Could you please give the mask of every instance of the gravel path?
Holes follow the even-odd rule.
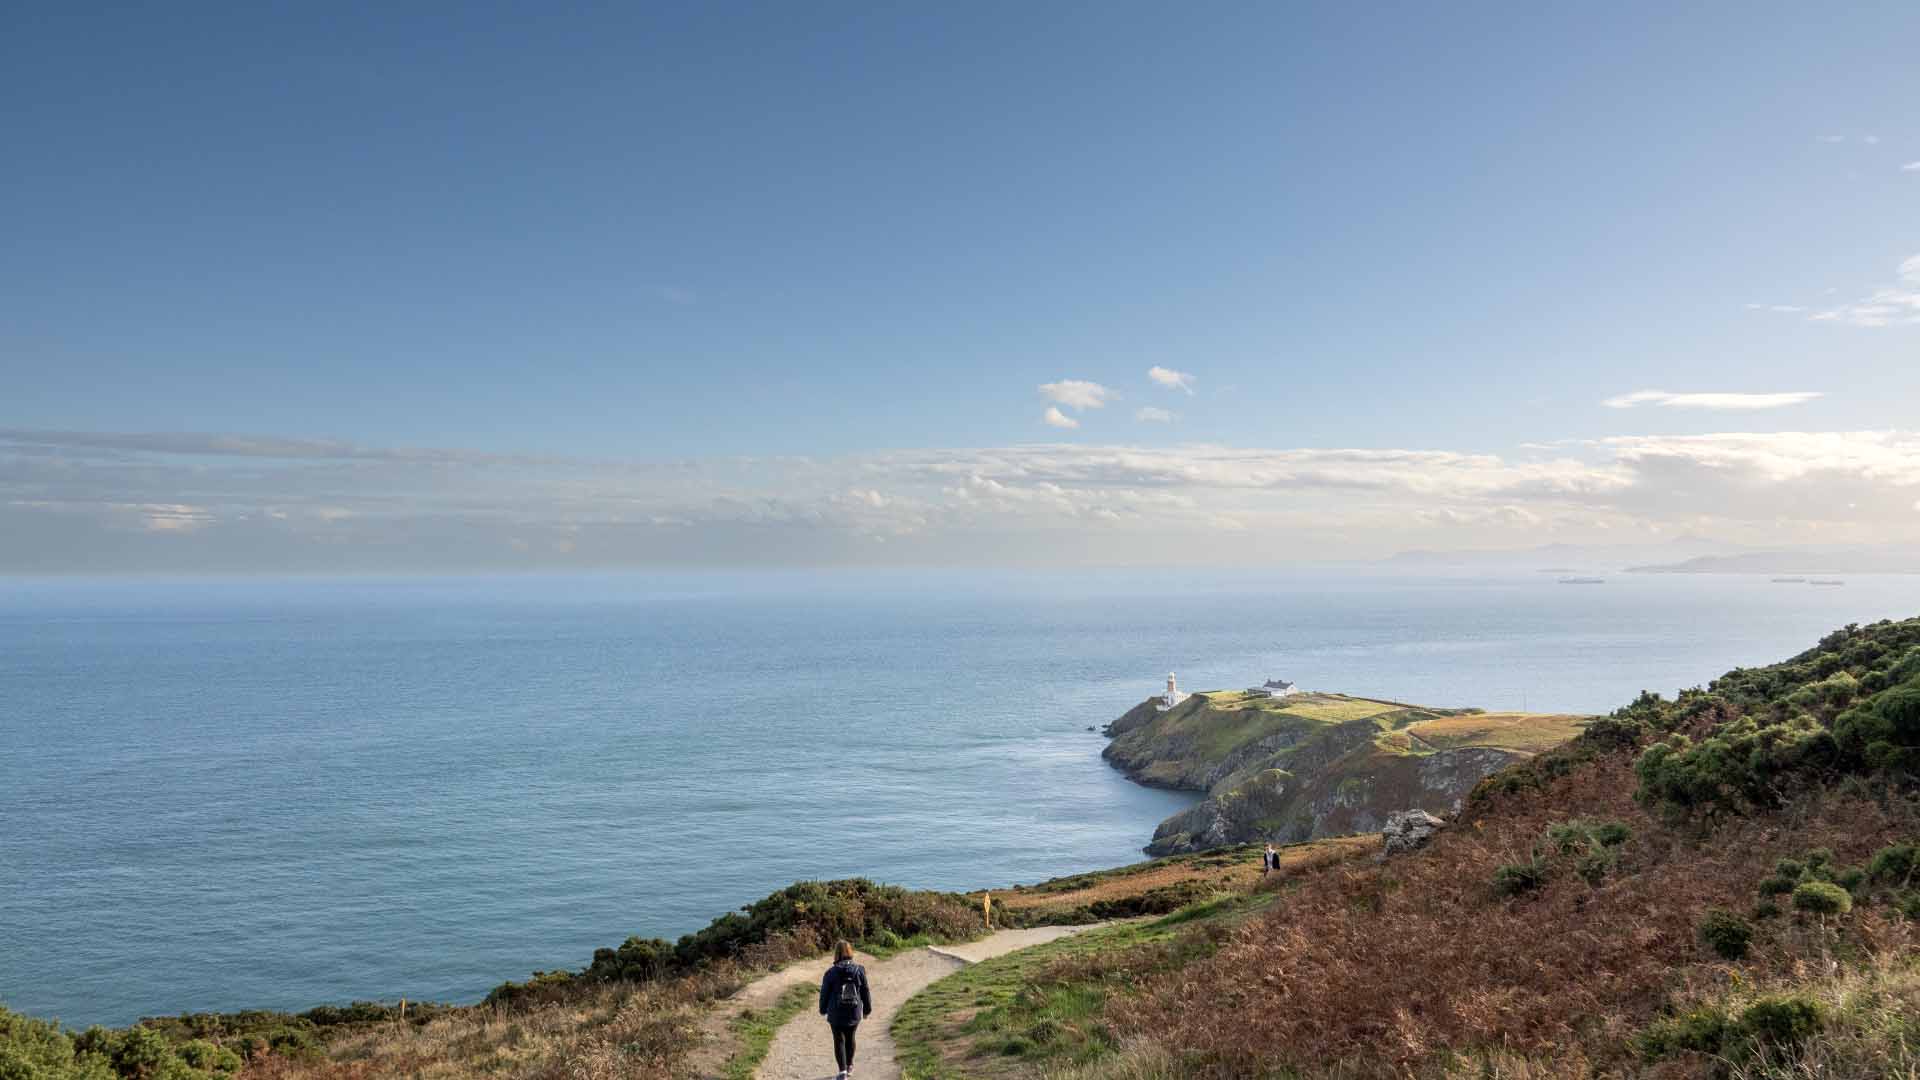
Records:
[[[860,1080],[900,1080],[890,1028],[897,1010],[907,999],[937,980],[972,963],[1084,931],[1093,926],[1076,926],[1005,930],[968,944],[908,950],[882,962],[863,954],[856,957],[867,969],[875,1011],[859,1026],[854,1076]],[[767,1056],[756,1075],[761,1080],[834,1080],[836,1070],[828,1025],[811,1007],[777,1032]],[[761,981],[780,980],[780,989],[796,981],[794,967]],[[827,967],[824,958],[808,971],[809,980],[817,980]],[[758,982],[741,993],[755,993]]]

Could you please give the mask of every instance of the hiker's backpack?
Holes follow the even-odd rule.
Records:
[[[853,965],[846,965],[843,969],[843,976],[838,992],[837,1007],[841,1014],[857,1018],[863,1014],[863,1004],[859,992],[857,970]]]

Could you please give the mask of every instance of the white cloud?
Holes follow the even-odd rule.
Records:
[[[889,561],[1212,561],[1367,557],[1410,546],[1505,546],[1661,531],[1736,536],[1762,531],[1773,541],[1920,542],[1920,431],[1782,432],[1619,437],[1522,447],[1505,454],[1410,448],[1303,448],[1049,444],[877,452],[832,458],[708,459],[672,462],[494,457],[468,450],[363,447],[254,438],[0,432],[0,569],[383,568],[869,561],[883,539]],[[264,450],[286,461],[267,469],[255,458]],[[163,534],[185,532],[191,544],[169,543]]]
[[[1920,161],[1912,161],[1901,166],[1901,171],[1906,172],[1920,172]]]
[[[1870,134],[1862,137],[1862,142],[1869,145],[1875,145],[1879,144],[1881,140],[1879,136]]]
[[[1068,379],[1039,385],[1038,390],[1043,396],[1058,404],[1079,410],[1103,408],[1110,401],[1119,397],[1118,393],[1096,382],[1081,380]]]
[[[1606,399],[1601,403],[1607,407],[1621,409],[1650,405],[1661,407],[1738,411],[1765,410],[1801,404],[1824,396],[1823,392],[1805,391],[1766,393],[1711,392],[1707,393],[1673,393],[1657,390],[1640,390]]]
[[[1177,414],[1162,408],[1149,406],[1138,409],[1135,414],[1135,419],[1142,422],[1169,423],[1177,420]]]
[[[1155,365],[1149,368],[1147,374],[1150,380],[1165,388],[1182,390],[1191,395],[1193,391],[1192,384],[1195,378],[1192,374]]]
[[[1834,322],[1859,327],[1872,328],[1920,323],[1920,254],[1904,259],[1897,268],[1898,280],[1896,284],[1877,289],[1864,298],[1814,313],[1809,318],[1815,321]]]
[[[150,504],[119,506],[115,508],[137,514],[142,528],[150,532],[178,533],[196,531],[213,523],[216,519],[206,508],[184,504]]]
[[[1073,429],[1080,427],[1079,421],[1063,413],[1055,406],[1048,406],[1043,414],[1042,418],[1045,423],[1056,428]]]

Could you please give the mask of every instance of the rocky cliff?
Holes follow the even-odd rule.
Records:
[[[1584,718],[1550,714],[1484,713],[1477,710],[1440,709],[1333,694],[1299,694],[1274,700],[1231,691],[1195,694],[1165,713],[1151,700],[1134,707],[1106,728],[1112,739],[1103,756],[1140,783],[1206,793],[1203,801],[1161,823],[1146,851],[1159,856],[1252,841],[1286,843],[1380,829],[1392,812],[1411,809],[1451,812],[1477,781],[1513,762],[1568,739],[1584,725]]]

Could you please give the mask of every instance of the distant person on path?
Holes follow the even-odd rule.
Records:
[[[828,1021],[832,1034],[836,1059],[839,1069],[838,1080],[846,1080],[851,1075],[855,1052],[855,1035],[858,1023],[872,1012],[872,1002],[867,977],[863,967],[854,961],[854,952],[851,943],[844,939],[837,942],[834,951],[835,961],[822,978],[818,1010]]]
[[[1263,878],[1280,868],[1280,855],[1270,842],[1266,847],[1263,857]]]

